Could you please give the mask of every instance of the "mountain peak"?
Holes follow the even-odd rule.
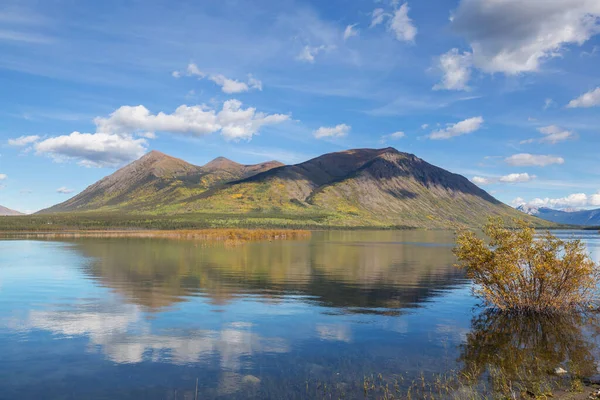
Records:
[[[218,157],[203,166],[206,169],[210,170],[223,169],[238,168],[242,166],[242,165],[227,158],[223,157]]]

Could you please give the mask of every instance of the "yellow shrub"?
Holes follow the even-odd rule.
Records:
[[[557,238],[549,232],[540,237],[536,237],[536,232],[525,221],[516,220],[516,229],[505,228],[502,219],[490,219],[483,232],[491,239],[488,244],[471,232],[460,232],[454,252],[459,260],[459,267],[466,269],[468,275],[476,285],[475,293],[489,305],[502,310],[544,312],[559,312],[590,307],[595,299],[596,288],[599,280],[599,268],[589,257],[581,240],[564,241]]]

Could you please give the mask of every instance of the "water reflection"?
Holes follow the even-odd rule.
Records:
[[[504,316],[486,314],[472,321],[474,301],[464,275],[453,267],[451,232],[318,232],[308,241],[252,243],[239,247],[205,246],[192,242],[144,239],[93,239],[69,241],[0,241],[0,352],[4,362],[0,364],[0,397],[25,399],[52,398],[171,399],[194,398],[194,385],[199,378],[199,398],[296,398],[319,397],[316,390],[307,394],[307,381],[341,389],[345,398],[362,397],[363,377],[379,373],[389,377],[401,372],[408,383],[424,372],[430,375],[461,367],[484,380],[494,368],[508,375],[521,373],[516,365],[538,365],[539,372],[577,359],[582,371],[589,370],[594,350],[584,321],[550,321],[506,320]],[[534,358],[546,347],[551,349],[541,361]]]
[[[596,361],[598,347],[595,338],[595,334],[600,326],[600,319],[598,315],[583,315],[577,314],[565,315],[516,314],[489,310],[475,317],[472,322],[471,332],[466,335],[466,341],[461,347],[460,361],[464,364],[463,374],[476,380],[487,375],[493,390],[505,392],[519,388],[529,390],[534,393],[538,393],[541,387],[549,385],[556,376],[552,373],[558,368],[563,368],[574,376],[584,377],[596,374]]]
[[[317,233],[310,242],[255,243],[233,248],[214,247],[206,248],[196,243],[179,241],[134,239],[126,240],[82,240],[77,242],[77,250],[94,261],[86,267],[86,272],[107,286],[113,288],[135,303],[153,309],[160,309],[193,296],[207,296],[214,305],[225,305],[240,296],[256,295],[276,303],[283,296],[296,295],[325,307],[342,307],[348,312],[379,312],[414,307],[427,301],[429,297],[464,281],[462,273],[452,267],[453,256],[444,242],[451,243],[452,236],[445,232],[427,233],[424,239],[429,239],[436,247],[426,246],[427,242],[400,245],[395,237],[378,232],[352,233]]]

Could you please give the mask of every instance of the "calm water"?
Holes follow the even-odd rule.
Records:
[[[368,375],[403,376],[408,381],[421,375],[469,367],[483,374],[484,365],[499,363],[501,368],[511,368],[515,362],[543,354],[544,368],[569,361],[581,362],[581,368],[595,368],[596,348],[590,327],[581,321],[508,321],[481,313],[470,293],[470,283],[452,265],[453,234],[445,232],[316,232],[310,240],[247,244],[240,247],[205,246],[193,242],[147,239],[87,239],[68,241],[0,241],[0,399],[194,399],[198,381],[198,398],[299,398],[322,397],[318,388],[325,384],[349,398],[362,397],[363,378]],[[576,232],[584,240],[596,261],[600,261],[600,237],[593,232]]]

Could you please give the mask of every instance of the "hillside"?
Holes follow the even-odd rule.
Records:
[[[518,210],[545,220],[561,224],[589,226],[600,226],[600,209],[572,211],[564,211],[541,207],[518,206]]]
[[[152,151],[141,158],[87,188],[83,192],[64,202],[39,212],[44,213],[94,211],[151,211],[155,209],[201,193],[209,189],[224,183],[249,177],[255,174],[283,165],[275,161],[268,162],[256,165],[242,165],[221,157],[214,160],[204,166],[196,166],[157,151]]]
[[[177,215],[198,214],[253,216],[262,215],[266,223],[292,216],[309,224],[332,226],[350,226],[447,228],[456,224],[479,226],[490,216],[515,217],[525,218],[538,225],[546,223],[520,212],[500,202],[462,176],[438,168],[411,154],[402,153],[392,148],[379,149],[359,149],[327,154],[297,165],[284,166],[274,162],[250,166],[245,166],[219,157],[201,168],[154,151],[95,184],[68,201],[41,212],[46,213],[91,211],[113,211]]]
[[[12,216],[23,215],[23,213],[7,208],[0,205],[0,216]]]
[[[539,224],[540,220],[529,217],[500,202],[462,176],[438,168],[411,154],[402,153],[392,148],[380,149],[360,149],[328,154],[297,165],[277,168],[225,186],[217,190],[207,192],[186,207],[194,211],[231,212],[241,213],[258,212],[292,214],[316,212],[328,213],[331,224],[345,226],[378,226],[447,227],[453,224],[480,225],[490,216],[529,218],[532,222]]]

